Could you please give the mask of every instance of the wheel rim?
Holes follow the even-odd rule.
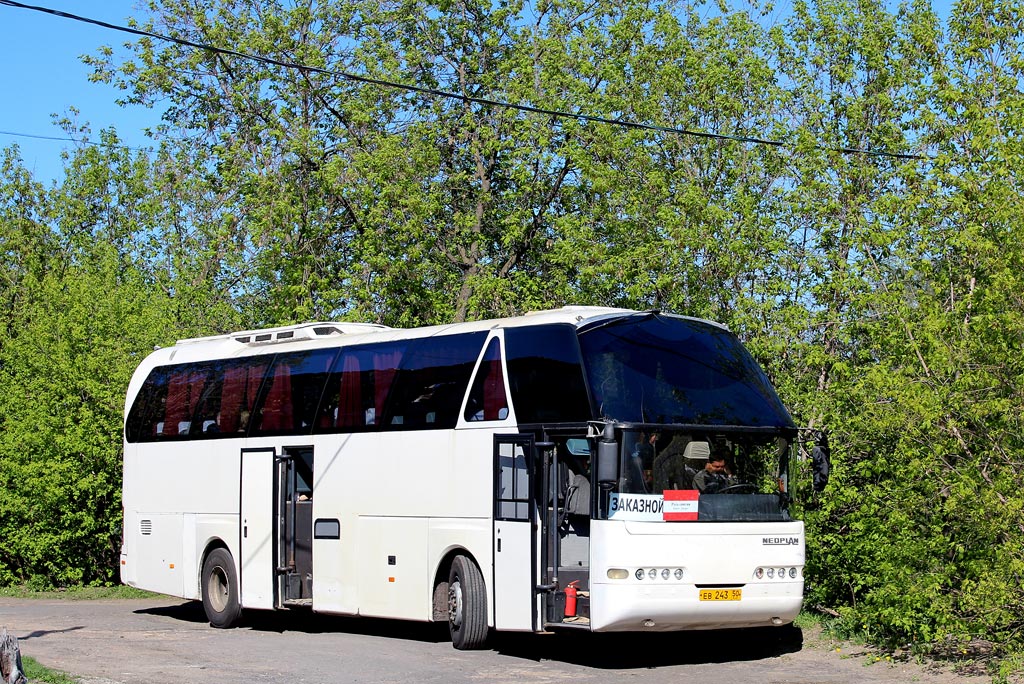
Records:
[[[229,591],[229,583],[224,568],[220,566],[216,566],[212,570],[208,584],[208,594],[211,605],[217,613],[223,612],[228,605]]]
[[[460,582],[450,582],[448,595],[449,621],[450,625],[456,630],[461,629],[463,614],[463,605],[462,592]]]

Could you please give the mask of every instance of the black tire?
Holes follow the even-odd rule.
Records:
[[[477,566],[468,557],[460,555],[454,559],[449,575],[448,596],[448,615],[449,629],[454,648],[461,650],[471,650],[483,648],[486,644],[488,636],[486,593],[483,578]]]
[[[227,628],[236,624],[242,614],[238,594],[238,583],[232,555],[225,548],[216,548],[209,553],[203,565],[201,584],[202,603],[206,614],[212,626],[218,628]]]

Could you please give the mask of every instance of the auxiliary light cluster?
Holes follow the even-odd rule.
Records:
[[[796,567],[759,567],[753,572],[756,579],[782,580],[789,579],[797,579],[800,574],[800,569]]]
[[[676,567],[678,568],[638,568],[634,571],[628,570],[624,568],[609,568],[606,574],[609,579],[618,580],[626,579],[632,576],[641,581],[667,581],[671,580],[682,581],[685,575],[685,569]]]

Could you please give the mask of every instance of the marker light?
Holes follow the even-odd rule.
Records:
[[[787,574],[789,579],[797,579],[800,574],[800,567],[789,567],[756,567],[753,574],[755,579],[762,579],[762,578],[783,580],[787,579]]]
[[[607,571],[607,575],[608,579],[619,580],[628,578],[628,570],[619,568],[609,568]]]

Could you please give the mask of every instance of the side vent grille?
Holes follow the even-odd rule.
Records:
[[[152,520],[145,519],[140,521],[140,531],[142,535],[147,536],[152,535]]]

